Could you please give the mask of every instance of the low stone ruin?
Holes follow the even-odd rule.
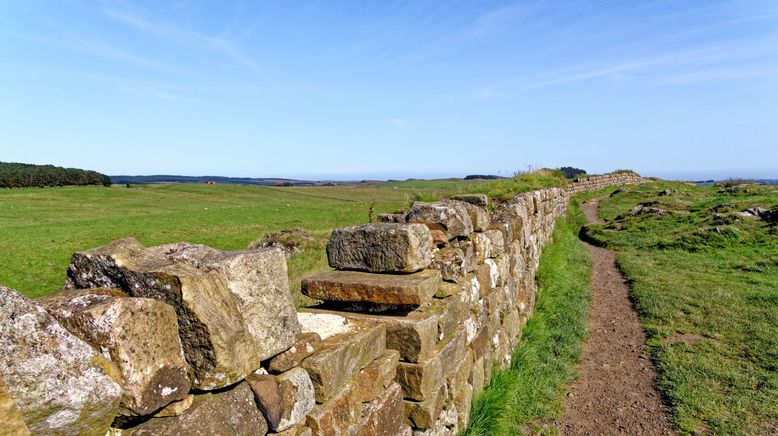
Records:
[[[506,367],[535,304],[535,272],[541,250],[552,234],[555,219],[567,210],[568,193],[555,188],[521,194],[489,211],[486,195],[466,195],[431,203],[417,202],[408,211],[381,217],[383,222],[334,230],[326,248],[331,270],[305,278],[301,285],[303,293],[322,302],[317,307],[294,309],[284,253],[276,248],[230,252],[187,243],[145,247],[133,239],[123,239],[72,256],[63,291],[34,301],[0,285],[0,434],[170,435],[199,434],[360,435],[453,435],[467,426],[472,400],[489,384],[494,368]]]

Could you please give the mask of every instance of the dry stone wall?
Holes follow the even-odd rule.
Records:
[[[336,229],[328,242],[327,254],[332,270],[303,279],[302,291],[322,304],[297,310],[292,302],[284,253],[278,248],[228,252],[186,242],[146,248],[132,238],[73,255],[63,291],[34,301],[0,285],[0,428],[4,434],[167,435],[198,434],[251,435],[453,435],[467,426],[473,398],[490,382],[494,368],[505,368],[535,305],[535,274],[542,248],[552,235],[555,220],[567,210],[568,192],[555,188],[521,194],[490,209],[486,195],[462,195],[433,203],[417,202],[404,213],[382,215],[380,223]],[[606,184],[639,182],[623,174],[606,178],[591,178],[570,185],[571,192],[598,188]]]
[[[594,176],[588,176],[579,178],[569,185],[566,190],[571,195],[577,194],[582,192],[595,191],[611,186],[628,185],[646,183],[646,179],[633,172],[623,172]]]

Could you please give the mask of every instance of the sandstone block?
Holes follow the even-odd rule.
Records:
[[[443,341],[453,336],[464,323],[465,319],[469,317],[469,301],[466,295],[462,294],[457,294],[441,299],[434,299],[429,308],[425,310],[432,314],[434,314],[437,320],[437,337],[439,341]]]
[[[439,345],[439,351],[434,357],[425,362],[416,364],[402,362],[398,365],[396,381],[403,387],[404,398],[417,401],[424,401],[430,399],[437,391],[439,385],[445,383],[445,376],[456,362],[460,360],[466,351],[466,336],[464,330],[460,329],[451,339]]]
[[[393,305],[420,305],[426,303],[434,295],[438,288],[441,280],[439,271],[425,270],[416,273],[401,275],[378,274],[350,271],[333,271],[306,278],[302,282],[301,287],[304,294],[310,297],[327,301],[358,302]]]
[[[437,320],[434,314],[416,310],[405,313],[386,315],[378,315],[347,312],[339,312],[307,307],[303,313],[308,312],[316,314],[327,314],[341,316],[350,320],[375,324],[382,324],[386,326],[386,349],[397,350],[400,354],[400,358],[407,362],[419,362],[427,359],[435,353],[438,333],[437,326]]]
[[[428,229],[418,224],[378,223],[358,226],[339,228],[334,230],[327,245],[327,253],[329,264],[332,268],[373,272],[414,272],[427,267],[431,260],[432,238]]]
[[[399,360],[399,353],[394,350],[385,350],[380,356],[363,369],[356,374],[352,381],[354,385],[354,394],[358,397],[360,401],[365,403],[374,400],[378,395],[392,384],[396,375],[396,370]]]
[[[402,388],[396,383],[391,383],[388,388],[383,391],[372,401],[364,405],[356,432],[356,436],[395,436],[401,433],[401,428],[403,425],[404,406],[402,396]]]
[[[458,413],[457,420],[458,427],[461,429],[467,428],[469,421],[474,390],[472,386],[466,383],[454,398],[454,404]]]
[[[505,240],[504,235],[501,231],[493,229],[489,229],[484,231],[484,235],[488,237],[490,241],[490,251],[491,257],[495,257],[499,256],[503,254],[505,250]]]
[[[491,248],[491,239],[484,233],[480,232],[476,232],[472,234],[470,238],[473,242],[475,253],[476,261],[480,264],[484,262],[488,258],[492,257]]]
[[[353,384],[350,383],[342,387],[328,400],[322,404],[315,405],[311,411],[306,417],[306,426],[310,428],[314,436],[346,435],[350,434],[354,431],[362,412],[362,404],[359,400],[353,393]]]
[[[465,208],[472,222],[474,231],[482,231],[486,230],[489,226],[490,222],[489,214],[486,208],[481,206],[476,205],[468,202],[460,202]]]
[[[473,242],[469,240],[458,240],[454,241],[451,241],[451,246],[461,249],[464,254],[465,258],[465,262],[466,268],[468,273],[474,272],[478,264],[474,246]]]
[[[439,416],[443,408],[444,403],[447,396],[446,384],[441,384],[435,394],[429,399],[425,401],[415,401],[403,400],[406,422],[413,427],[421,429],[432,428]]]
[[[278,424],[275,428],[275,431],[282,431],[293,427],[302,422],[306,416],[315,406],[314,391],[314,386],[308,373],[303,368],[294,368],[276,377],[277,379],[283,404],[281,418]]]
[[[118,288],[135,297],[154,298],[173,306],[177,314],[180,337],[186,359],[194,374],[193,387],[205,390],[215,389],[235,383],[259,367],[260,362],[290,347],[300,330],[289,289],[284,255],[280,249],[264,249],[242,252],[221,252],[207,247],[188,244],[172,244],[147,249],[130,237],[87,252],[73,254],[69,268],[66,289],[84,289],[101,287]]]
[[[181,415],[189,409],[193,403],[195,395],[189,393],[183,400],[175,401],[169,404],[155,413],[154,416],[159,418],[166,417],[172,417]]]
[[[315,397],[317,402],[322,403],[333,396],[361,370],[378,357],[386,348],[386,326],[355,322],[351,324],[352,329],[346,333],[338,334],[323,340],[320,349],[302,362],[301,366],[309,373],[315,389]]]
[[[462,293],[464,290],[464,285],[462,284],[446,282],[442,282],[434,296],[437,298],[445,298],[454,295]]]
[[[304,332],[299,335],[293,346],[289,349],[274,357],[269,361],[268,370],[272,373],[281,373],[299,365],[306,358],[315,352],[321,341],[321,337],[316,332]]]
[[[482,393],[485,387],[484,360],[483,356],[475,359],[472,368],[471,373],[468,380],[469,384],[473,386],[473,396],[476,397]]]
[[[443,280],[456,283],[462,280],[467,274],[467,267],[465,255],[461,249],[453,247],[445,247],[436,252],[431,263],[430,268],[439,271]]]
[[[432,242],[434,246],[438,247],[446,245],[448,242],[448,238],[446,235],[446,233],[440,230],[429,230],[432,237]]]
[[[117,375],[116,368],[97,353],[92,347],[66,330],[38,304],[9,288],[0,286],[0,374],[7,393],[14,401],[30,432],[34,434],[104,434],[113,420],[122,395],[122,388],[106,374]]]
[[[445,232],[449,240],[459,237],[467,237],[473,230],[473,223],[465,207],[460,202],[448,201],[441,201],[432,203],[418,202],[414,203],[407,215],[407,219],[409,223],[416,223],[425,224],[430,230],[440,230]]]
[[[178,416],[163,418],[153,418],[133,428],[123,431],[121,435],[134,436],[152,435],[157,436],[208,435],[263,435],[267,433],[268,428],[264,418],[255,403],[254,395],[248,384],[244,382],[227,391],[211,394],[196,395],[192,404],[186,412]]]
[[[122,408],[126,414],[147,415],[174,401],[182,400],[188,394],[190,385],[188,370],[178,332],[178,326],[174,308],[160,301],[147,298],[127,298],[120,290],[99,290],[65,291],[42,298],[37,301],[69,331],[99,349],[115,363],[121,373],[121,384],[123,389]]]

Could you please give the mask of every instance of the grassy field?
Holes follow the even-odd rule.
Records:
[[[298,187],[269,187],[222,185],[169,184],[98,187],[26,188],[0,190],[0,284],[12,287],[31,297],[46,295],[59,289],[64,281],[66,267],[72,253],[99,246],[116,239],[131,236],[147,246],[179,241],[204,244],[223,249],[244,249],[252,241],[269,232],[294,227],[306,229],[319,240],[315,248],[293,256],[289,261],[290,279],[293,288],[299,288],[299,280],[305,273],[326,268],[324,241],[334,227],[367,223],[370,217],[375,221],[379,213],[396,211],[408,207],[412,201],[429,201],[458,193],[483,192],[501,199],[511,194],[552,184],[559,185],[564,182],[555,174],[523,174],[512,179],[495,181],[451,179],[389,182],[344,186]]]
[[[581,343],[586,334],[586,321],[591,295],[591,259],[577,236],[584,219],[580,209],[573,202],[568,217],[557,220],[552,242],[544,248],[537,277],[538,283],[538,297],[534,313],[524,330],[521,341],[513,355],[511,367],[506,370],[496,372],[490,385],[475,401],[466,435],[520,435],[527,426],[534,431],[543,431],[543,424],[559,417],[563,410],[563,403],[566,386],[573,381],[577,374],[574,366],[580,359]]]
[[[74,252],[99,246],[118,238],[133,236],[146,245],[183,241],[205,244],[222,249],[244,249],[252,241],[268,232],[291,227],[303,227],[322,239],[335,227],[367,222],[370,205],[375,200],[373,216],[405,207],[412,197],[428,190],[379,186],[357,186],[298,188],[277,188],[217,185],[186,185],[180,184],[125,187],[79,187],[0,190],[0,282],[33,297],[53,292],[62,285],[70,255]],[[327,266],[322,245],[317,249],[290,258],[290,276],[298,281],[302,273]]]
[[[629,188],[601,199],[600,214],[607,224],[590,227],[589,236],[616,251],[620,267],[631,282],[633,299],[649,335],[648,348],[660,371],[660,388],[671,405],[675,424],[683,433],[746,434],[778,434],[778,237],[775,223],[741,216],[736,213],[756,205],[778,211],[778,187],[753,187],[720,193],[721,187],[701,187],[678,183],[654,183]],[[668,212],[660,215],[628,213],[635,205],[647,202],[659,202],[651,206]],[[658,196],[663,189],[672,190],[671,195]]]

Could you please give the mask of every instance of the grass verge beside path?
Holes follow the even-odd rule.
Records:
[[[584,221],[581,210],[572,200],[569,215],[557,220],[552,242],[544,248],[537,277],[539,285],[535,310],[523,332],[522,340],[513,355],[511,367],[506,370],[495,372],[490,385],[474,402],[470,422],[464,435],[511,435],[520,434],[523,425],[549,421],[559,417],[563,410],[563,400],[566,387],[577,375],[574,365],[580,360],[581,344],[586,334],[586,320],[591,297],[591,260],[588,253],[576,235]]]
[[[618,264],[631,283],[631,295],[648,335],[648,350],[659,371],[659,387],[671,405],[674,424],[681,433],[714,434],[778,434],[778,226],[770,220],[744,215],[743,211],[757,206],[778,213],[778,188],[754,185],[728,190],[721,186],[707,187],[678,183],[662,182],[624,188],[600,201],[600,215],[606,223],[589,227],[588,236],[616,251]],[[641,202],[664,212],[631,214],[631,210]]]

